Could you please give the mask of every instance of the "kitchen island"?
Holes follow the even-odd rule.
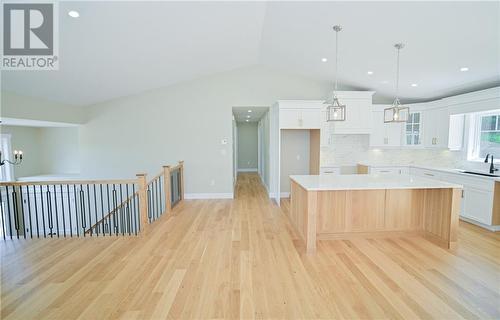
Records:
[[[291,186],[289,218],[303,240],[308,253],[315,253],[317,240],[340,239],[347,239],[355,237],[384,237],[408,235],[421,235],[435,244],[448,249],[456,247],[462,186],[455,184],[409,175],[390,174],[370,174],[366,175],[291,175]]]

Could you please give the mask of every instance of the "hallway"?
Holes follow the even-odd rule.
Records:
[[[215,318],[219,319],[256,318],[290,319],[375,318],[424,319],[499,318],[500,237],[466,223],[460,223],[459,245],[456,252],[446,251],[419,237],[383,239],[358,239],[346,241],[320,241],[317,255],[305,255],[301,244],[283,212],[289,205],[285,200],[281,209],[270,200],[257,174],[245,173],[238,176],[234,200],[186,200],[176,207],[171,217],[164,216],[151,226],[143,237],[117,237],[74,239],[19,240],[1,242],[1,319],[116,319],[200,319]]]

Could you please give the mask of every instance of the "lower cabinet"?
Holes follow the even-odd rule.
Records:
[[[463,199],[462,210],[461,215],[467,218],[469,218],[487,225],[491,225],[492,220],[493,194],[494,193],[465,186],[464,185],[463,194]]]
[[[337,175],[341,174],[340,171],[340,167],[321,167],[320,170],[320,175]]]
[[[409,168],[406,166],[379,166],[381,167],[375,166],[361,166],[367,168],[366,170],[367,172],[365,173],[374,174],[409,174]],[[362,173],[364,172],[359,172],[359,165],[358,167],[358,173]]]
[[[493,222],[494,184],[492,180],[471,176],[466,176],[462,174],[412,167],[409,172],[413,175],[424,177],[462,185],[463,187],[461,208],[460,211],[460,216],[480,223],[481,224],[491,226]]]

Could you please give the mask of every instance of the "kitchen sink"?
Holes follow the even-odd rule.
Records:
[[[462,171],[462,173],[469,174],[484,176],[491,177],[500,177],[500,175],[491,174],[487,173],[476,172],[472,171]]]

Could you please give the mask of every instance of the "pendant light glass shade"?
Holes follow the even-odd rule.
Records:
[[[340,103],[335,93],[332,98],[326,101],[325,104],[328,104],[327,109],[327,121],[345,121],[346,117],[346,106],[341,104]]]
[[[335,86],[332,94],[330,98],[323,103],[327,105],[327,121],[331,122],[332,121],[346,121],[346,106],[340,103],[337,96],[337,91],[338,83],[337,79],[338,73],[338,34],[342,29],[341,25],[336,25],[332,28],[336,33],[335,70]]]
[[[396,96],[393,103],[391,107],[384,109],[384,123],[390,123],[407,122],[409,117],[409,108],[405,107],[401,104],[398,96],[399,92],[399,64],[400,50],[405,47],[403,43],[398,43],[393,46],[397,49],[397,62],[396,85]]]
[[[391,107],[389,108],[384,109],[384,123],[401,122],[407,122],[409,117],[409,108],[402,105],[400,103],[399,99],[396,98]]]

